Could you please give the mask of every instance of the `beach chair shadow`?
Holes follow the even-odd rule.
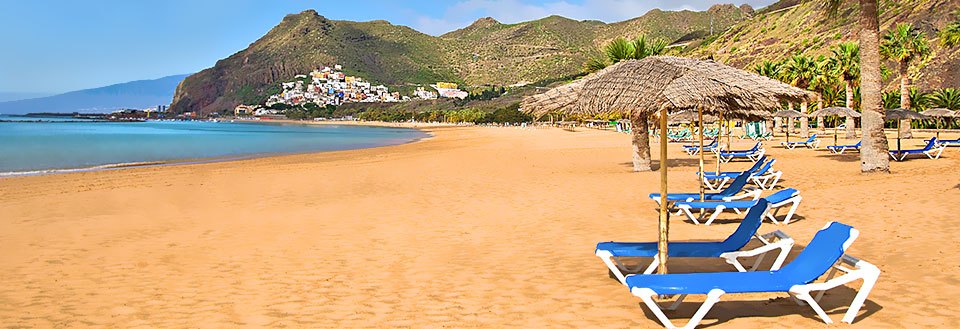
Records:
[[[682,158],[680,159],[670,159],[668,162],[669,165],[668,168],[696,167],[699,163],[699,159],[690,159]],[[660,160],[652,160],[651,165],[654,171],[659,170],[660,166]],[[633,162],[623,162],[619,165],[630,168],[632,170],[633,166]]]
[[[810,327],[816,326],[822,320],[807,306],[802,306],[795,303],[790,297],[784,296],[766,300],[746,301],[721,301],[707,314],[697,328],[707,328],[717,326],[739,318],[775,318],[787,316],[798,315],[810,320]],[[839,316],[845,313],[850,302],[857,292],[854,288],[843,286],[825,294],[819,303],[826,313],[831,316]],[[884,308],[872,300],[867,298],[854,322],[854,325]],[[677,319],[690,319],[698,309],[698,303],[686,303],[670,313]],[[653,321],[657,321],[656,317],[649,309],[645,308],[642,302],[636,305],[642,309],[645,317]]]
[[[811,327],[823,322],[807,305],[799,305],[788,296],[782,296],[764,300],[747,300],[743,301],[733,300],[721,301],[711,310],[697,328],[707,328],[723,324],[737,318],[772,318],[795,315],[799,315],[811,320]],[[729,266],[719,259],[701,258],[677,258],[670,260],[669,271],[675,273],[731,272]],[[850,286],[840,286],[825,293],[819,303],[826,313],[832,316],[842,315],[846,312],[851,301],[858,291]],[[699,302],[687,302],[671,312],[670,316],[681,322],[692,317],[699,307]],[[869,298],[865,302],[854,322],[857,323],[884,308]],[[791,250],[784,264],[789,264],[807,245],[795,244]],[[653,321],[658,321],[657,316],[641,303],[636,304],[644,312],[644,316]],[[768,269],[776,259],[767,256],[759,265],[759,269]],[[759,246],[760,241],[752,241],[742,249],[751,249]],[[822,282],[824,278],[820,278],[816,282]],[[853,287],[860,287],[857,283]]]
[[[821,154],[817,155],[817,157],[836,161],[841,162],[859,162],[860,158],[859,153],[853,152],[854,153],[835,154],[831,153]]]

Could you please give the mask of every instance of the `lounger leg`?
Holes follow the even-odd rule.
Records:
[[[669,329],[693,329],[698,325],[709,311],[719,300],[724,293],[721,289],[714,289],[709,292],[705,301],[685,326],[681,327],[675,326],[663,312],[661,308],[654,299],[658,294],[649,288],[633,288],[631,292],[642,299],[644,303],[665,327]]]
[[[696,216],[692,213],[690,208],[686,207],[682,207],[678,209],[685,215],[696,225],[701,225],[700,221],[703,217]]]
[[[723,205],[718,205],[715,211],[710,217],[710,218],[703,224],[708,226],[709,225],[723,212],[725,208]]]
[[[862,284],[855,298],[842,319],[842,322],[852,323],[856,316],[879,277],[880,271],[875,266],[871,269],[861,269],[865,271]]]
[[[643,274],[652,274],[657,268],[659,264],[659,255],[655,256],[652,261],[643,272]],[[624,284],[626,284],[624,279]]]
[[[626,285],[625,276],[620,267],[615,264],[612,255],[609,251],[605,250],[597,250],[596,254],[608,267],[609,271],[617,278],[620,283]]]
[[[802,196],[797,196],[793,202],[792,205],[787,214],[782,222],[783,225],[789,224],[789,223],[796,211],[799,205],[802,200]]]
[[[804,302],[811,307],[824,322],[828,324],[832,324],[833,322],[826,313],[812,297],[807,293],[799,293],[794,296]]]

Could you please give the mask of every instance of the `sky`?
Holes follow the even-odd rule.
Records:
[[[581,20],[588,19],[615,22],[637,17],[654,8],[669,10],[704,10],[721,0],[477,0],[409,1],[372,0],[356,1],[306,0],[164,0],[160,1],[118,0],[38,0],[32,1],[0,0],[0,88],[0,92],[51,94],[112,84],[195,72],[213,66],[215,62],[245,48],[280,22],[285,15],[312,8],[329,19],[358,21],[385,20],[398,25],[405,25],[427,34],[438,35],[466,26],[480,17],[492,17],[503,23],[515,23],[555,15]],[[771,4],[775,0],[740,0],[736,4],[746,3],[758,8]]]

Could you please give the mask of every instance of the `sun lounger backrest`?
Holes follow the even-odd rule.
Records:
[[[748,243],[757,232],[762,223],[763,217],[767,209],[769,203],[761,198],[755,205],[750,208],[735,232],[726,239],[720,243],[721,247],[720,250],[740,250]]]
[[[764,163],[767,159],[767,155],[764,155],[756,162],[754,164],[748,171],[752,173],[757,173],[760,168]]]
[[[762,168],[757,169],[752,172],[757,175],[761,175],[766,173],[770,170],[772,166],[776,161],[777,160],[773,159],[764,164]]]
[[[932,149],[936,146],[937,142],[937,140],[935,136],[934,138],[930,139],[927,144],[923,149],[923,151],[928,151]]]
[[[790,281],[804,284],[812,282],[825,273],[841,258],[845,251],[857,236],[857,231],[850,226],[837,222],[831,222],[817,233],[811,241],[795,259],[775,273]]]
[[[765,200],[775,204],[782,202],[790,198],[799,193],[796,189],[790,188],[782,190],[764,198]]]
[[[733,196],[742,191],[749,179],[751,172],[747,171],[744,171],[735,178],[728,187],[719,193],[724,196]]]

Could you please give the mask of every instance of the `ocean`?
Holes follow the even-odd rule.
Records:
[[[10,121],[39,119],[5,116],[0,117],[0,143],[0,177],[10,176],[107,169],[178,162],[210,161],[253,157],[278,154],[357,149],[400,144],[426,137],[426,133],[413,129],[334,125],[319,125],[247,122],[154,121],[130,123],[110,122],[79,122],[54,118],[43,118],[44,122]]]

